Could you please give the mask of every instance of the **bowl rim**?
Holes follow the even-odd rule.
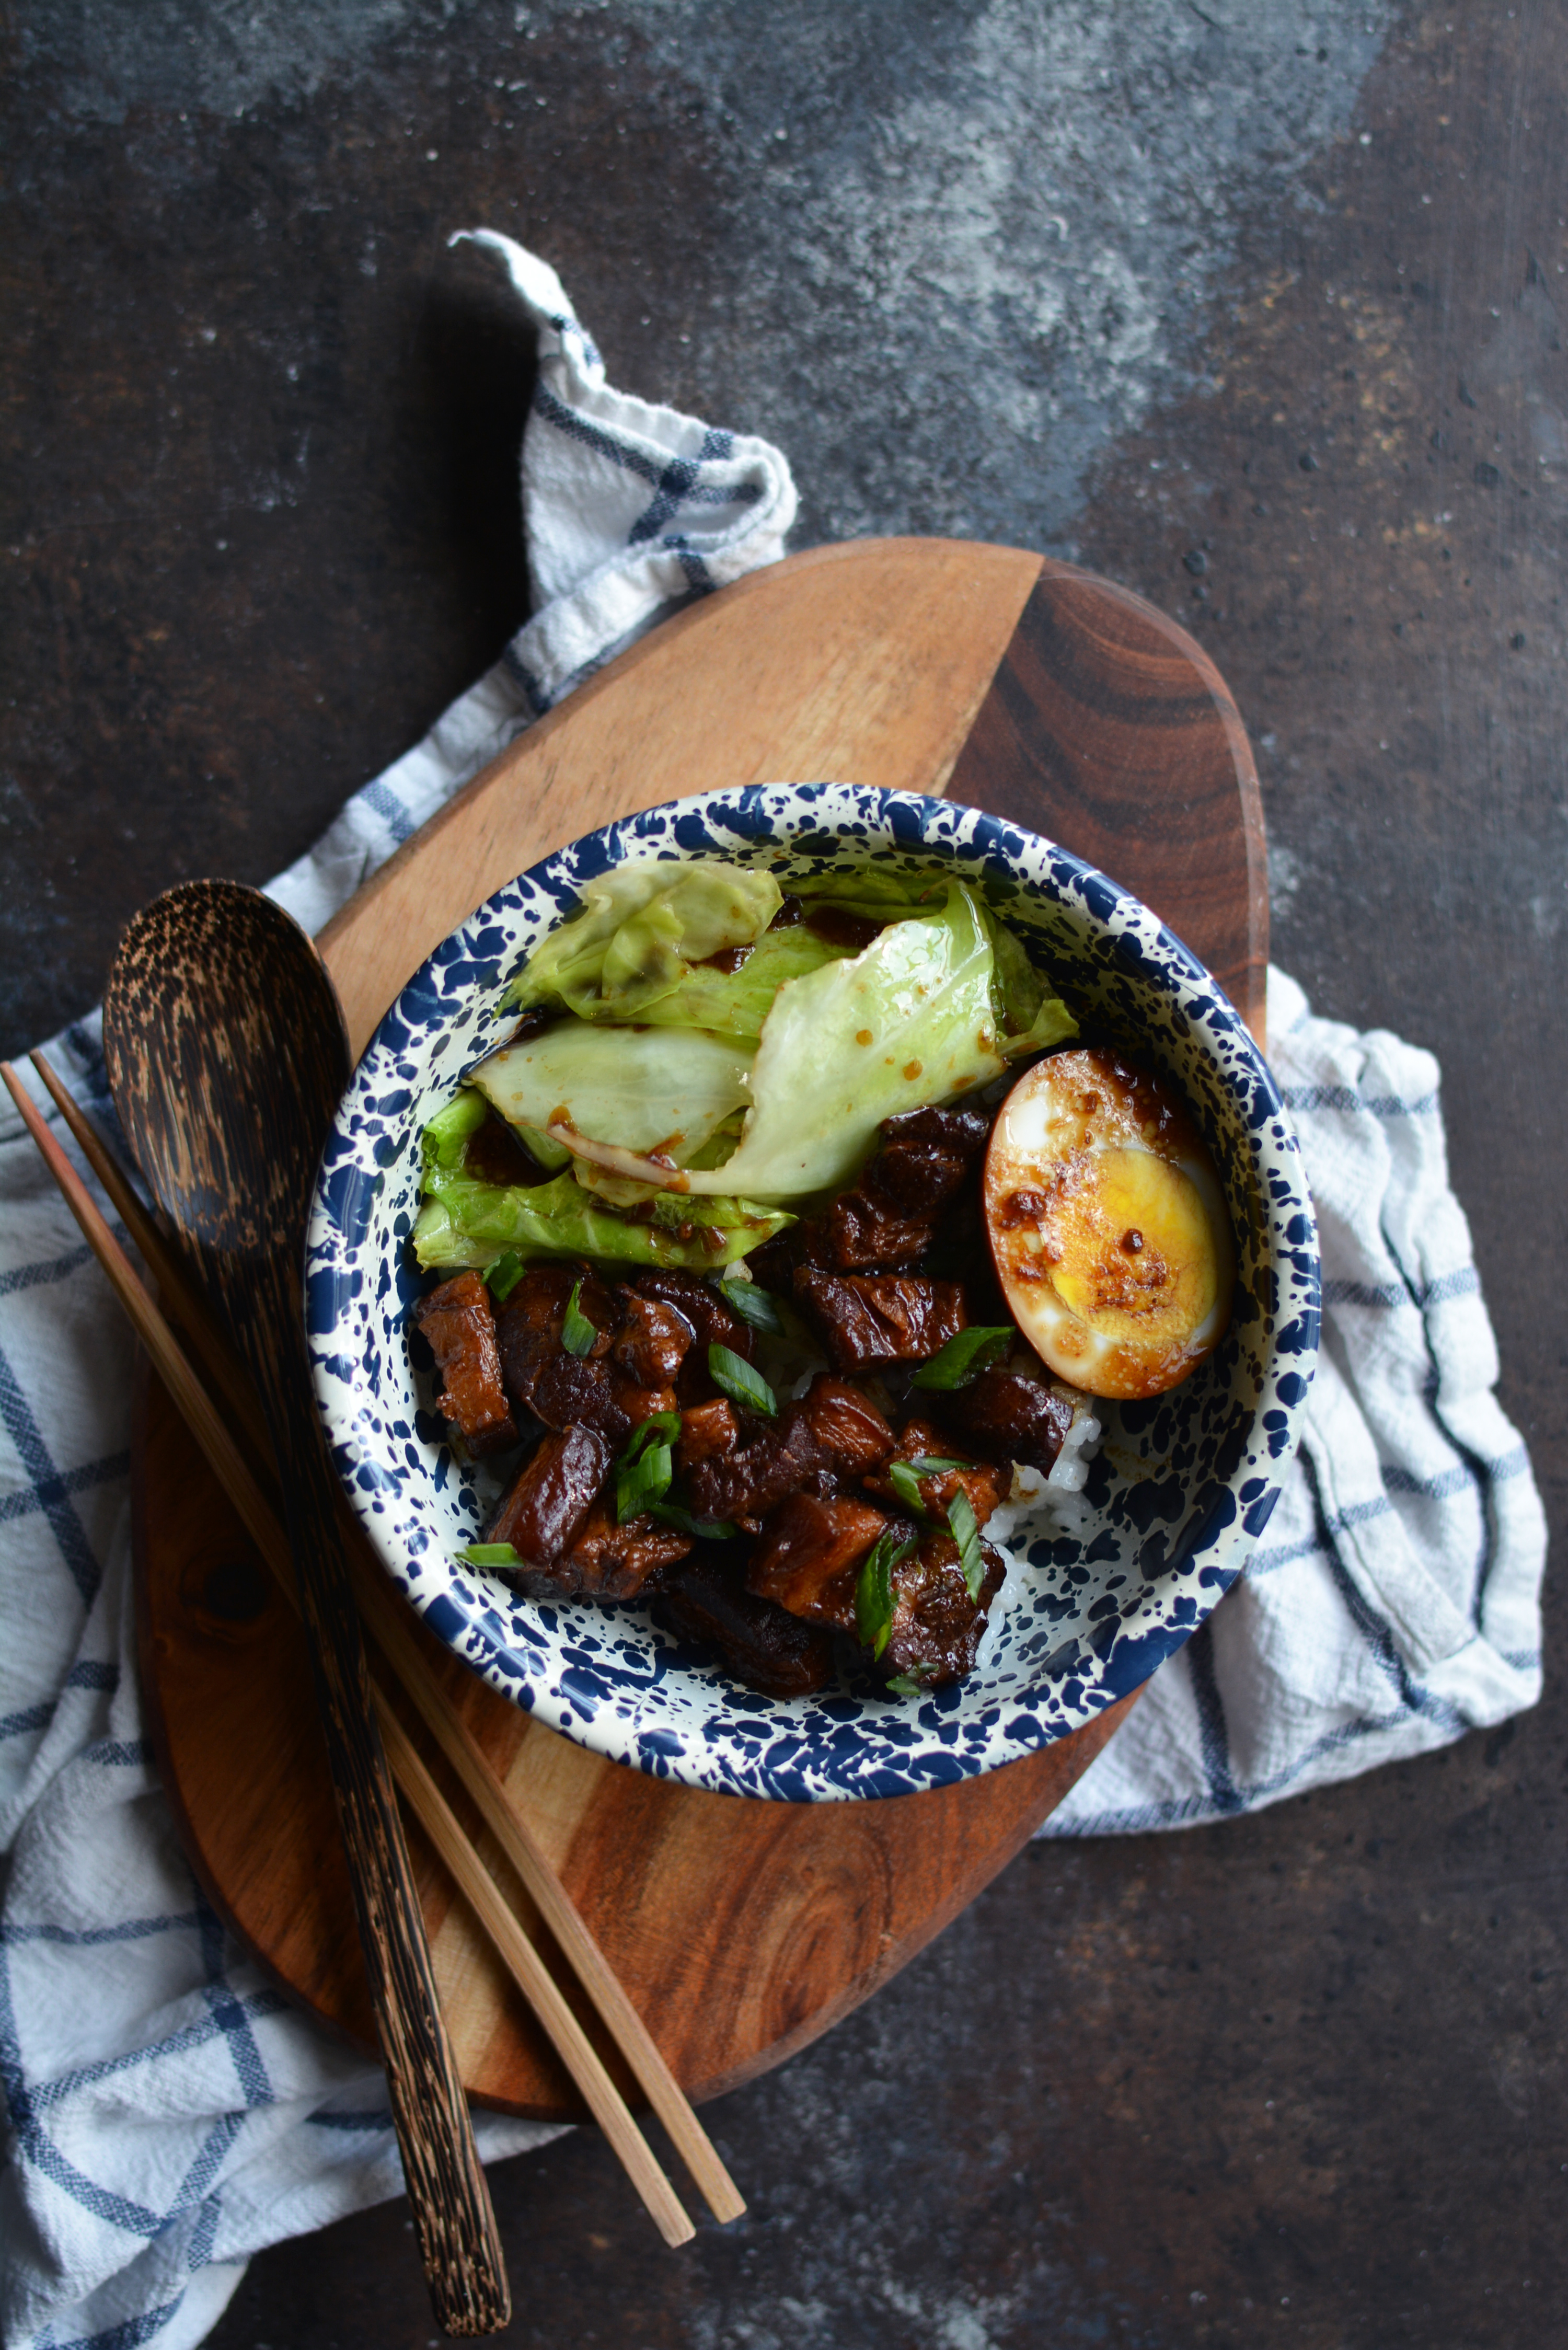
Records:
[[[1137,1687],[1204,1622],[1241,1571],[1273,1508],[1297,1443],[1316,1353],[1320,1290],[1314,1218],[1295,1136],[1262,1050],[1213,974],[1133,891],[1044,836],[963,804],[917,793],[837,782],[782,782],[702,791],[621,816],[570,841],[497,888],[426,955],[377,1024],[337,1107],[313,1191],[306,1243],[306,1340],[318,1409],[344,1488],[385,1569],[433,1632],[509,1700],[593,1752],[697,1787],[795,1802],[916,1793],[991,1770],[1069,1734]],[[452,958],[486,922],[515,922],[517,910],[502,902],[522,886],[564,910],[595,872],[637,855],[642,837],[675,858],[713,852],[680,840],[681,818],[721,810],[738,838],[769,839],[784,795],[794,819],[774,844],[784,854],[820,853],[826,843],[819,829],[808,851],[791,837],[811,832],[810,811],[830,794],[852,794],[856,817],[879,827],[888,847],[972,868],[996,857],[1028,889],[1042,886],[1016,867],[1024,845],[1047,852],[1048,892],[1063,902],[1072,888],[1099,927],[1158,949],[1164,993],[1177,978],[1201,997],[1182,1006],[1191,1027],[1230,1039],[1262,1098],[1267,1118],[1250,1119],[1249,1152],[1263,1203],[1272,1264],[1288,1252],[1306,1288],[1293,1303],[1307,1336],[1293,1353],[1282,1407],[1288,1440],[1270,1440],[1270,1481],[1235,1495],[1237,1478],[1210,1480],[1217,1500],[1209,1515],[1185,1527],[1165,1572],[1206,1562],[1190,1584],[1198,1603],[1190,1619],[1113,1644],[1075,1702],[1076,1719],[1048,1726],[1016,1691],[992,1703],[1011,1719],[980,1751],[939,1728],[957,1723],[966,1681],[898,1706],[901,1729],[914,1713],[936,1751],[916,1757],[903,1735],[877,1762],[818,1782],[800,1759],[734,1769],[711,1742],[697,1756],[646,1723],[629,1739],[627,1721],[531,1683],[493,1606],[452,1561],[439,1591],[391,1538],[375,1489],[377,1470],[343,1401],[342,1357],[330,1342],[337,1315],[321,1311],[323,1291],[342,1292],[344,1159],[352,1170],[378,1064],[403,1053],[411,1029],[430,1030],[433,967]],[[530,1602],[549,1642],[563,1637],[550,1602]],[[771,1701],[746,1691],[731,1704],[732,1714],[766,1713]],[[1264,1125],[1272,1122],[1276,1180],[1266,1181]],[[969,828],[933,841],[928,825],[965,819]],[[359,1193],[379,1190],[379,1180],[359,1163]],[[598,858],[588,870],[568,867],[587,850]],[[502,958],[514,967],[514,941]]]

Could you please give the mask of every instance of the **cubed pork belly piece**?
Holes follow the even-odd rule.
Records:
[[[962,1284],[905,1275],[832,1275],[802,1266],[794,1276],[794,1295],[813,1315],[837,1369],[851,1372],[890,1363],[925,1361],[966,1326],[968,1318]]]
[[[818,1495],[797,1490],[770,1513],[753,1549],[746,1580],[752,1592],[805,1619],[853,1634],[856,1625],[856,1587],[858,1567],[889,1521],[886,1513],[848,1494]]]
[[[639,1272],[629,1285],[641,1295],[672,1309],[687,1321],[704,1351],[710,1343],[722,1343],[749,1361],[755,1340],[752,1328],[732,1311],[715,1287],[694,1274],[679,1270],[652,1267]]]
[[[560,1431],[576,1425],[592,1428],[618,1450],[628,1435],[633,1423],[622,1405],[608,1362],[579,1358],[561,1349],[540,1359],[529,1375],[528,1407],[546,1427]]]
[[[808,1624],[746,1589],[737,1546],[702,1544],[670,1575],[658,1599],[658,1613],[686,1638],[717,1647],[729,1670],[752,1687],[779,1697],[803,1696],[822,1689],[833,1676],[835,1638],[830,1631]]]
[[[965,1458],[968,1449],[929,1420],[919,1418],[909,1420],[898,1433],[895,1451],[888,1465],[863,1478],[864,1490],[875,1497],[897,1504],[900,1498],[888,1473],[894,1461],[909,1463],[922,1459],[959,1460],[959,1468],[919,1474],[920,1503],[930,1519],[944,1523],[947,1506],[961,1490],[967,1495],[978,1527],[983,1527],[1008,1492],[1011,1481],[1005,1468]]]
[[[734,1452],[740,1444],[740,1426],[735,1409],[727,1399],[719,1397],[706,1403],[690,1407],[681,1413],[681,1428],[675,1450],[675,1465],[678,1474],[685,1479],[703,1461]]]
[[[686,1351],[676,1381],[681,1406],[711,1400],[719,1392],[708,1372],[708,1348],[712,1344],[721,1344],[748,1361],[753,1357],[756,1339],[751,1326],[731,1310],[713,1285],[689,1273],[651,1267],[636,1274],[632,1285],[639,1295],[680,1315],[692,1328],[695,1342]]]
[[[882,1122],[880,1149],[867,1170],[867,1179],[877,1192],[906,1215],[931,1219],[960,1192],[971,1164],[985,1144],[990,1129],[990,1119],[977,1110],[928,1108],[906,1113]]]
[[[579,1310],[597,1328],[587,1359],[597,1360],[609,1353],[618,1317],[614,1301],[587,1266],[552,1263],[530,1265],[507,1296],[497,1318],[497,1336],[505,1385],[514,1402],[533,1410],[532,1386],[543,1364],[563,1354],[561,1328],[568,1302],[580,1281]]]
[[[845,1480],[859,1479],[892,1456],[894,1434],[877,1407],[854,1385],[824,1372],[814,1378],[804,1398],[789,1408],[789,1415],[805,1419],[828,1466]]]
[[[543,1597],[561,1590],[555,1573],[587,1520],[611,1464],[611,1448],[598,1433],[584,1427],[574,1427],[544,1435],[502,1503],[485,1535],[486,1542],[511,1544],[524,1565],[509,1572],[521,1589]]]
[[[937,1228],[934,1219],[908,1215],[867,1180],[837,1195],[822,1219],[823,1255],[830,1268],[844,1273],[875,1270],[911,1270],[919,1266],[936,1241]]]
[[[690,1319],[679,1310],[627,1284],[618,1289],[615,1299],[622,1316],[610,1350],[611,1359],[631,1385],[651,1390],[671,1387],[697,1335]]]
[[[415,1309],[417,1324],[432,1349],[443,1382],[438,1407],[474,1458],[517,1444],[520,1433],[504,1388],[492,1299],[479,1273],[463,1271],[424,1298]]]
[[[667,1570],[689,1555],[692,1539],[644,1513],[618,1524],[612,1499],[607,1495],[596,1502],[572,1543],[569,1552],[555,1569],[557,1588],[571,1595],[600,1601],[621,1601],[643,1595],[656,1587]]]
[[[981,1543],[985,1573],[978,1600],[970,1597],[956,1542],[944,1532],[927,1533],[915,1550],[893,1569],[894,1614],[888,1641],[877,1668],[887,1679],[904,1674],[930,1688],[964,1678],[971,1670],[984,1630],[989,1608],[1003,1579],[1004,1561],[992,1544]]]
[[[996,1367],[984,1370],[968,1386],[950,1391],[931,1393],[926,1407],[983,1457],[997,1462],[1015,1461],[1047,1473],[1055,1460],[1073,1420],[1074,1403],[1049,1385]]]
[[[686,1482],[693,1512],[700,1519],[734,1523],[758,1521],[815,1473],[827,1471],[828,1462],[805,1416],[789,1413],[774,1425],[765,1425],[731,1453],[711,1455],[694,1465]]]

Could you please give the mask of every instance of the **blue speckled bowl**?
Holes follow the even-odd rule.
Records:
[[[431,957],[382,1022],[345,1096],[319,1172],[307,1240],[308,1337],[320,1407],[348,1492],[389,1572],[431,1627],[499,1690],[593,1751],[695,1786],[794,1802],[904,1794],[990,1770],[1078,1728],[1146,1679],[1201,1623],[1236,1577],[1272,1512],[1316,1359],[1319,1272],[1314,1223],[1295,1141],[1257,1046],[1212,978],[1138,900],[1052,844],[942,800],[827,783],[753,787],[674,802],[590,834],[498,892]],[[1179,1388],[1153,1403],[1102,1407],[1107,1430],[1075,1534],[1043,1515],[1012,1536],[1018,1590],[981,1672],[916,1701],[846,1690],[791,1700],[758,1696],[653,1623],[647,1607],[540,1604],[453,1557],[479,1534],[483,1505],[474,1473],[447,1450],[426,1380],[412,1369],[404,1324],[422,1284],[407,1243],[418,1206],[421,1126],[507,1025],[497,1009],[505,983],[590,877],[620,860],[719,854],[753,861],[796,860],[795,870],[871,858],[973,880],[1034,949],[1087,1025],[1170,1075],[1198,1114],[1226,1182],[1240,1263],[1232,1329],[1218,1353]]]

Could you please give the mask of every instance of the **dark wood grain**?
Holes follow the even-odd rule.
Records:
[[[111,971],[104,1008],[105,1052],[118,1113],[157,1201],[185,1242],[254,1380],[274,1446],[304,1619],[299,1647],[326,1753],[358,1943],[432,2305],[445,2332],[464,2337],[498,2332],[511,2315],[505,2268],[461,2078],[443,2022],[401,1821],[371,1702],[362,1638],[337,1525],[337,1490],[313,1408],[301,1329],[304,1224],[317,1159],[348,1072],[348,1044],[330,980],[309,938],[271,900],[233,883],[192,883],[162,895],[129,925]]]
[[[418,961],[487,892],[590,822],[707,785],[829,775],[938,794],[956,787],[1140,882],[1204,875],[1184,900],[1190,940],[1262,947],[1262,867],[1251,854],[1256,793],[1242,738],[1226,771],[1210,722],[1224,689],[1186,635],[1089,576],[1018,550],[903,539],[820,549],[748,577],[656,630],[509,748],[358,895],[322,941],[357,1042]],[[937,1793],[877,1804],[788,1806],[705,1795],[614,1766],[533,1723],[430,1641],[431,1659],[538,1835],[689,2095],[701,2098],[738,2085],[812,2040],[885,1982],[996,1874],[1092,1760],[1121,1711],[1034,1756]],[[275,1607],[244,1626],[218,1622],[205,1596],[213,1569],[244,1555],[244,1538],[155,1388],[150,1399],[141,1509],[148,1677],[161,1695],[163,1774],[213,1897],[270,1966],[320,2013],[363,2038],[369,2023],[345,1882],[330,1850],[328,1795],[319,1782],[297,1632]],[[580,2112],[576,2095],[431,1853],[410,1833],[442,2003],[469,2090],[501,2106],[546,2118]],[[1098,834],[1083,838],[1064,777],[1100,778],[1111,765],[1117,725],[1138,744],[1125,855],[1098,856],[1115,806],[1103,785]],[[1261,1009],[1261,980],[1243,950],[1235,968],[1242,1000]],[[1057,619],[1054,637],[1031,621],[1048,575]],[[460,1817],[478,1830],[461,1794],[434,1756],[431,1765]],[[1049,764],[1029,749],[1049,735]]]
[[[949,792],[1052,837],[1132,888],[1210,965],[1248,1022],[1262,1034],[1268,945],[1266,848],[1257,778],[1244,729],[1220,672],[1186,631],[1138,597],[1065,564],[1046,559],[952,773]]]

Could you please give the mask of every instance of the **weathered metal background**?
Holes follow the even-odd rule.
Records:
[[[1215,652],[1253,730],[1272,839],[1276,954],[1335,1015],[1401,1029],[1443,1056],[1452,1157],[1501,1341],[1504,1385],[1561,1525],[1565,1480],[1563,1145],[1568,1083],[1568,779],[1564,773],[1568,18],[1544,0],[1483,8],[1263,0],[882,0],[500,5],[490,0],[33,3],[6,16],[0,776],[0,1044],[13,1051],[94,999],[119,924],[156,889],[201,870],[259,879],[288,859],[491,659],[526,609],[513,468],[531,363],[481,261],[444,247],[462,224],[509,227],[557,263],[621,383],[782,440],[805,492],[799,542],[878,528],[972,533],[1075,554],[1177,612]],[[711,2350],[1022,2350],[1044,2342],[1439,2349],[1553,2342],[1568,2325],[1568,2129],[1564,2126],[1564,1708],[1556,1681],[1518,1728],[1243,1822],[1179,1836],[1034,1848],[870,2010],[711,2116],[753,2215],[669,2256],[586,2136],[496,2173],[521,2311],[507,2339]],[[213,2339],[219,2350],[412,2350],[431,2331],[401,2213],[392,2206],[258,2261]],[[1549,1676],[1564,1645],[1549,1591]]]

